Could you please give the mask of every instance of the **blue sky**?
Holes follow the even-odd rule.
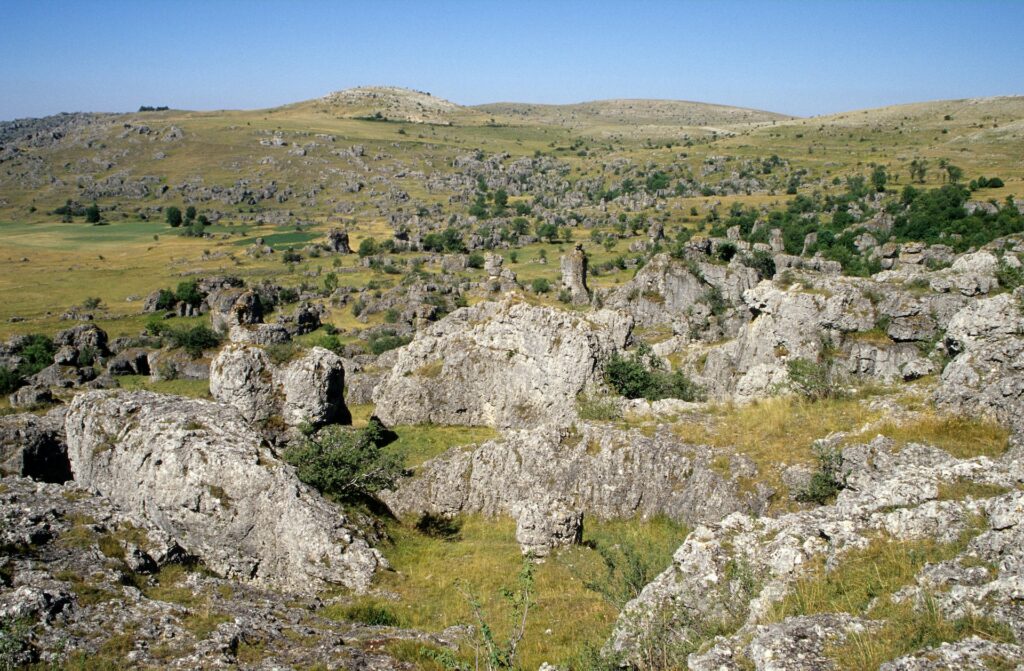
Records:
[[[205,0],[110,2],[88,1],[2,0],[4,27],[0,50],[0,119],[73,111],[133,111],[143,104],[198,109],[267,107],[307,99],[356,85],[387,84],[418,88],[463,104],[505,101],[560,103],[619,97],[669,98],[721,103],[802,115],[812,115],[912,101],[1024,93],[1024,0],[982,1],[756,1],[492,2],[485,0],[450,2],[366,0],[355,2]]]

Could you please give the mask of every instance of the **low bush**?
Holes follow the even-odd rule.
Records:
[[[651,350],[648,345],[642,344],[634,354],[625,356],[616,353],[608,361],[605,368],[605,381],[619,394],[630,399],[642,398],[652,401],[668,398],[673,398],[689,401],[704,400],[704,390],[693,382],[681,371],[670,372],[664,369],[664,364]]]
[[[365,429],[359,430],[331,425],[312,437],[303,437],[292,443],[284,452],[284,460],[296,467],[299,479],[326,495],[340,501],[354,501],[374,496],[380,489],[393,488],[397,478],[404,472],[400,456],[382,449],[394,436],[374,416]]]

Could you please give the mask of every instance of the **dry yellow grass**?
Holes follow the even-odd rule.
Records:
[[[897,449],[912,443],[922,443],[940,448],[961,459],[983,456],[996,457],[1002,455],[1009,447],[1009,431],[998,423],[985,419],[942,414],[931,408],[914,419],[902,423],[888,421],[850,439],[853,440],[868,440],[877,433],[895,440]]]

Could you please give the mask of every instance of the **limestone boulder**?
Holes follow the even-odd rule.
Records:
[[[88,392],[76,396],[67,413],[65,426],[70,464],[77,484],[99,493],[146,524],[173,536],[181,547],[221,576],[265,584],[289,591],[306,592],[334,584],[358,590],[366,589],[375,571],[387,565],[384,560],[351,525],[344,513],[297,480],[292,468],[276,458],[260,435],[232,408],[224,404],[142,392]]]
[[[398,351],[396,363],[374,389],[375,412],[388,425],[429,423],[510,427],[538,426],[549,422],[566,426],[576,419],[576,396],[588,386],[600,384],[604,362],[625,344],[633,321],[607,309],[583,316],[551,308],[535,306],[510,298],[458,310],[417,334],[411,343]]]

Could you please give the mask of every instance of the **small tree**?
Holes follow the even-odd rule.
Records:
[[[190,222],[195,221],[197,214],[197,209],[193,206],[187,206],[184,217],[185,221]]]
[[[314,436],[300,439],[285,450],[284,459],[297,468],[298,478],[328,496],[340,501],[352,501],[375,496],[381,489],[391,489],[404,470],[399,455],[383,449],[394,437],[376,417],[372,417],[365,429],[359,431],[339,426],[326,427]]]
[[[99,207],[95,203],[86,208],[85,213],[85,219],[86,223],[95,224],[99,223],[101,219]]]
[[[169,206],[165,212],[165,221],[172,227],[179,227],[182,223],[183,220],[181,210],[175,206]]]
[[[376,240],[372,238],[365,238],[360,243],[358,249],[358,255],[362,258],[375,255],[378,253],[378,246]]]
[[[871,181],[876,192],[884,192],[887,183],[888,177],[884,166],[878,165],[872,170]]]

